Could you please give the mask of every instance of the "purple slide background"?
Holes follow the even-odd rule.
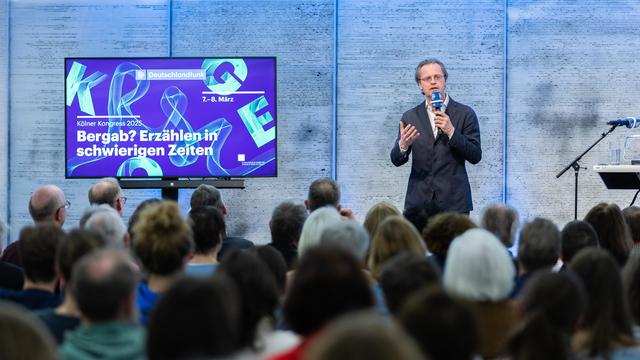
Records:
[[[233,103],[215,102],[202,102],[202,96],[210,97],[215,95],[203,95],[201,91],[211,91],[202,80],[149,80],[149,89],[143,96],[131,105],[131,112],[135,115],[140,115],[139,120],[149,127],[157,127],[163,124],[167,119],[160,106],[161,96],[167,87],[176,86],[186,95],[188,102],[182,115],[195,131],[222,117],[231,124],[232,130],[221,149],[220,158],[221,166],[226,169],[236,169],[236,173],[211,174],[206,166],[206,156],[200,156],[194,164],[180,167],[172,164],[167,153],[165,157],[148,156],[160,165],[164,177],[269,176],[276,176],[276,140],[271,141],[258,148],[236,110],[263,95],[261,94],[235,94],[226,95],[235,99]],[[143,69],[200,69],[204,58],[131,58],[107,59],[67,58],[65,65],[65,79],[74,61],[87,66],[83,79],[98,71],[107,75],[107,79],[90,89],[95,115],[108,115],[109,88],[116,67],[123,62],[135,63]],[[275,58],[243,58],[247,66],[247,77],[238,91],[265,91],[264,96],[269,105],[257,112],[257,117],[269,111],[274,120],[263,127],[267,130],[276,126]],[[107,133],[107,126],[77,126],[76,116],[86,114],[80,110],[77,93],[71,105],[66,107],[66,161],[76,157],[76,148],[81,147],[89,147],[96,142],[77,143],[76,138],[77,130],[98,133]],[[115,156],[86,163],[72,171],[67,167],[67,177],[92,177],[115,176],[119,167],[128,157]],[[248,162],[270,151],[275,159],[245,175],[249,167],[241,165],[237,158],[237,154],[244,153]],[[139,136],[135,136],[137,141],[117,144],[122,147],[133,147],[135,143],[140,147],[151,147],[160,146],[168,149],[166,142],[139,142]],[[127,76],[123,86],[122,95],[135,89],[135,77]],[[227,63],[218,68],[214,74],[219,75],[226,70],[233,73],[233,66]],[[137,170],[132,177],[146,177],[144,171]],[[134,129],[140,131],[140,127],[122,126],[124,132]],[[85,119],[89,121],[105,121],[108,119]],[[201,142],[200,146],[209,146],[209,143]],[[95,143],[101,148],[103,143]],[[91,158],[81,158],[82,162]]]

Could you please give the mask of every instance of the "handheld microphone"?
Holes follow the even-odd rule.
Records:
[[[607,121],[607,125],[610,125],[625,126],[628,128],[639,128],[640,126],[640,120],[639,118],[627,117],[628,118],[611,120]]]
[[[443,103],[442,95],[441,92],[437,91],[431,94],[431,105],[434,111],[441,111]],[[437,131],[438,135],[442,134],[442,129],[438,127]]]

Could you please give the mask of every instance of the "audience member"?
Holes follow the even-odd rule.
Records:
[[[581,220],[574,220],[567,223],[561,232],[561,256],[563,263],[563,269],[565,269],[576,254],[582,249],[588,247],[598,247],[598,236],[596,232],[588,222]]]
[[[364,221],[363,226],[369,235],[369,238],[372,239],[375,235],[376,230],[379,224],[388,217],[394,215],[400,215],[399,210],[393,205],[387,202],[382,201],[376,204],[369,209],[367,213]]]
[[[422,232],[422,236],[434,261],[442,271],[447,256],[447,252],[450,245],[454,238],[462,234],[469,229],[477,227],[471,220],[468,215],[450,212],[446,212],[433,216],[429,221],[427,225]]]
[[[130,257],[120,250],[109,249],[97,251],[82,258],[75,266],[72,272],[70,289],[82,314],[83,325],[72,331],[67,332],[59,351],[60,358],[64,360],[87,359],[145,359],[144,342],[145,338],[144,330],[133,322],[135,310],[135,290],[138,279],[132,266]]]
[[[383,265],[379,279],[379,284],[383,292],[387,307],[392,314],[396,315],[405,301],[413,294],[422,288],[433,285],[440,285],[441,281],[440,272],[436,265],[425,256],[413,253],[405,252],[396,255]]]
[[[176,277],[183,272],[193,247],[192,232],[190,227],[180,214],[177,203],[170,201],[165,201],[150,205],[140,214],[140,218],[133,229],[135,241],[133,245],[133,249],[147,275],[146,279],[139,284],[137,294],[137,303],[140,314],[140,320],[143,325],[147,325],[150,313],[160,294],[167,290]]]
[[[4,288],[5,289],[21,290],[23,287],[24,279],[23,270],[19,267],[7,262],[0,260],[0,289]],[[3,244],[6,234],[6,226],[4,222],[0,219],[0,244]]]
[[[632,240],[634,244],[640,243],[640,207],[636,206],[630,206],[623,209],[622,212],[630,231]]]
[[[505,247],[509,248],[514,245],[514,240],[519,224],[519,217],[516,209],[508,205],[498,204],[488,205],[484,210],[481,221],[481,227],[491,232],[503,243]]]
[[[398,316],[401,324],[420,346],[425,357],[431,360],[470,360],[476,352],[478,341],[478,336],[476,324],[476,320],[472,311],[467,305],[446,294],[439,286],[424,288],[411,296],[400,310]]]
[[[72,282],[72,268],[81,258],[95,250],[106,247],[107,245],[103,238],[96,233],[88,230],[76,229],[70,232],[60,240],[56,253],[56,269],[58,277],[63,288],[67,289],[67,285]],[[64,333],[74,329],[80,325],[81,315],[76,300],[72,291],[64,291],[62,304],[56,308],[50,308],[37,311],[35,314],[46,326],[55,339],[58,344],[62,344],[64,337]]]
[[[365,267],[365,262],[366,256],[369,246],[369,236],[367,232],[362,226],[355,222],[351,221],[341,221],[325,229],[321,234],[319,242],[321,244],[331,244],[343,247],[352,253],[361,263],[363,268]]]
[[[380,224],[371,245],[368,261],[368,267],[372,275],[377,278],[380,275],[383,264],[394,256],[402,252],[411,252],[419,255],[426,256],[426,250],[422,238],[413,225],[401,216],[390,216]]]
[[[261,359],[288,349],[296,345],[299,341],[298,337],[290,332],[274,331],[275,317],[275,312],[278,305],[280,296],[274,277],[266,264],[253,252],[245,252],[236,250],[227,254],[219,266],[219,271],[232,279],[237,287],[240,297],[239,301],[241,312],[240,327],[238,335],[238,345],[242,350],[235,359]]]
[[[222,242],[225,232],[225,225],[223,217],[221,213],[217,208],[211,207],[200,207],[192,209],[189,213],[190,224],[193,234],[194,246],[194,251],[190,258],[186,268],[186,273],[190,275],[199,276],[204,276],[211,275],[216,268],[218,263],[218,254],[222,246]]]
[[[298,245],[303,226],[307,218],[307,212],[305,207],[301,204],[297,204],[288,201],[281,203],[274,208],[269,225],[271,236],[271,242],[268,244],[280,252],[285,260],[289,270],[293,269],[297,261],[298,251]]]
[[[402,215],[410,222],[415,226],[419,233],[422,233],[429,220],[434,216],[445,211],[434,201],[430,201],[421,206],[410,207],[405,209],[404,210]]]
[[[60,227],[64,225],[66,218],[67,210],[70,206],[70,202],[66,199],[62,190],[58,187],[54,185],[44,185],[36,189],[31,195],[29,202],[29,212],[35,225],[37,223],[52,222],[56,224]],[[4,250],[0,259],[2,261],[10,263],[19,267],[23,267],[18,254],[18,248],[19,240],[9,244]]]
[[[484,358],[492,358],[503,354],[507,337],[517,323],[517,314],[515,304],[508,297],[513,287],[515,275],[515,268],[511,257],[501,242],[491,233],[483,229],[477,228],[468,230],[454,240],[449,248],[443,279],[445,289],[450,293],[463,298],[470,302],[475,312],[478,325],[479,342],[478,353]]]
[[[621,267],[625,264],[633,243],[631,237],[629,228],[619,207],[615,204],[600,203],[592,208],[583,219],[592,225],[598,235],[598,238],[600,247],[610,252]]]
[[[255,253],[268,267],[274,277],[277,287],[279,295],[283,297],[286,287],[287,273],[288,269],[284,259],[281,254],[274,248],[267,245],[257,246],[248,251]]]
[[[627,299],[630,308],[630,312],[633,322],[634,339],[640,340],[640,252],[636,251],[632,251],[628,260],[622,272],[625,295]]]
[[[298,245],[298,256],[301,257],[307,249],[316,246],[320,243],[320,238],[325,229],[329,228],[337,224],[341,221],[341,217],[335,208],[327,206],[310,213],[310,215],[304,223],[301,233]]]
[[[155,198],[150,198],[152,199],[147,199],[139,203],[135,210],[129,218],[127,226],[127,231],[129,239],[129,247],[132,247],[132,244],[135,242],[133,229],[139,220],[141,212],[152,204],[156,204],[161,202],[162,200]]]
[[[191,209],[204,206],[211,206],[217,208],[222,214],[226,225],[227,222],[228,210],[223,201],[220,191],[214,186],[206,184],[200,184],[192,194],[190,204]],[[254,243],[246,239],[226,235],[226,229],[222,243],[222,247],[218,255],[221,260],[225,253],[233,249],[247,249],[253,247]]]
[[[358,262],[352,254],[340,247],[322,245],[308,250],[302,257],[284,304],[284,316],[293,331],[303,336],[302,342],[288,351],[272,357],[273,360],[295,360],[301,358],[313,336],[317,332],[332,320],[339,316],[350,312],[372,308],[374,303],[365,275],[361,270]]]
[[[8,300],[19,304],[31,310],[35,310],[47,308],[54,308],[60,304],[60,296],[54,293],[57,281],[55,269],[55,255],[58,244],[64,233],[57,223],[51,222],[47,223],[40,223],[34,226],[27,226],[21,229],[18,250],[24,271],[24,283],[23,290],[0,289],[0,299]]]
[[[416,345],[404,331],[392,322],[387,321],[369,312],[362,312],[344,316],[331,323],[310,346],[308,351],[305,355],[305,359],[310,360],[419,360],[424,359]]]
[[[525,225],[521,231],[518,244],[518,254],[517,258],[519,266],[519,272],[513,289],[511,293],[512,298],[516,298],[530,277],[535,271],[542,270],[551,270],[558,260],[560,255],[560,232],[554,223],[547,219],[541,218],[536,218]]]
[[[120,215],[116,210],[105,204],[101,204],[99,205],[93,205],[84,212],[89,214],[81,227],[98,234],[104,239],[108,246],[118,249],[129,248],[129,239],[127,230]]]
[[[4,302],[0,302],[0,359],[15,360],[56,360],[56,347],[54,341],[40,322],[35,319],[23,308],[14,304]]]
[[[103,178],[90,187],[88,194],[89,205],[97,205],[104,204],[108,205],[117,211],[120,216],[122,216],[124,212],[124,208],[127,199],[124,195],[116,178]]]
[[[627,359],[640,358],[640,349],[632,347],[637,344],[633,338],[631,317],[627,300],[624,294],[619,264],[609,252],[602,249],[588,248],[583,250],[574,257],[569,266],[583,281],[586,295],[586,305],[581,317],[580,326],[573,339],[573,349],[580,356],[594,358]]]
[[[152,313],[148,329],[146,348],[149,360],[200,359],[222,359],[232,354],[237,349],[237,337],[239,320],[241,315],[238,308],[239,300],[236,289],[232,281],[222,274],[216,273],[212,279],[185,277],[174,283],[160,299]]]
[[[354,216],[352,210],[348,208],[343,208],[340,203],[341,192],[337,183],[333,180],[327,177],[314,180],[309,187],[307,199],[304,202],[305,206],[311,214],[316,210],[327,206],[334,207],[339,212],[342,217],[349,219],[354,220]]]

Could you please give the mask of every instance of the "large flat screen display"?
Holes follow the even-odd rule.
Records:
[[[192,177],[276,177],[276,59],[272,57],[244,57],[222,58],[65,58],[65,127],[66,178],[106,177],[131,178]]]

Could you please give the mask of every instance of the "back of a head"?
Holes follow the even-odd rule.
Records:
[[[236,288],[231,280],[223,274],[216,273],[211,279],[185,277],[175,282],[163,295],[155,306],[150,319],[147,335],[146,349],[149,360],[158,360],[219,358],[229,355],[237,349],[237,335],[240,313],[238,307],[239,300]]]
[[[72,279],[72,270],[75,264],[84,256],[96,250],[106,247],[107,243],[100,235],[92,231],[84,229],[74,229],[62,238],[57,249],[56,258],[56,265],[62,279],[69,283]]]
[[[169,201],[164,201],[148,206],[140,215],[140,219],[134,227],[134,239],[133,248],[136,255],[140,260],[144,268],[152,274],[165,275],[171,275],[182,269],[186,258],[191,251],[193,244],[191,228],[181,215],[176,202]]]
[[[402,214],[408,221],[412,223],[421,234],[427,224],[432,217],[445,211],[434,201],[430,201],[421,206],[410,207],[405,209]]]
[[[389,216],[396,215],[400,215],[399,210],[393,205],[387,202],[379,202],[369,209],[366,215],[363,225],[369,235],[370,238],[374,238],[373,237],[379,224],[383,221]]]
[[[368,261],[368,267],[374,276],[378,276],[384,263],[396,255],[403,252],[410,252],[426,256],[426,248],[422,238],[413,225],[401,216],[390,216],[380,224],[371,245]]]
[[[0,302],[0,359],[29,360],[53,360],[57,359],[55,342],[51,335],[36,318],[29,313],[22,307],[10,303]]]
[[[615,204],[600,203],[592,208],[583,219],[592,225],[598,235],[598,238],[600,247],[610,252],[622,267],[625,263],[633,243],[631,237],[629,228],[619,207]]]
[[[515,273],[515,268],[511,257],[505,247],[492,233],[480,228],[476,228],[467,231],[455,239],[449,248],[443,279],[444,287],[450,292],[472,301],[497,301],[505,299],[513,288]]]
[[[405,329],[418,343],[426,357],[432,360],[468,360],[472,358],[478,344],[478,336],[475,317],[472,310],[462,303],[448,295],[440,287],[428,287],[422,289],[409,299],[400,310],[398,318]]]
[[[571,334],[574,330],[584,307],[585,297],[583,286],[581,281],[573,272],[564,271],[562,272],[538,272],[528,281],[523,290],[521,298],[521,302],[525,315],[534,315],[534,313],[539,313],[546,317],[551,325],[559,331],[565,334]]]
[[[131,244],[135,241],[134,238],[134,234],[133,229],[138,222],[141,214],[146,208],[153,204],[160,203],[162,200],[155,198],[150,198],[140,202],[134,211],[129,218],[127,226],[127,231],[130,237]]]
[[[304,252],[309,248],[319,244],[321,235],[324,230],[342,221],[340,215],[336,209],[332,207],[324,207],[315,211],[308,217],[303,226],[298,245],[298,251],[299,257],[303,256]]]
[[[338,184],[333,180],[329,178],[321,178],[312,182],[309,188],[307,199],[307,205],[310,212],[325,206],[330,206],[337,208],[340,202],[340,190]]]
[[[569,263],[575,255],[582,249],[588,247],[598,247],[598,236],[594,229],[588,222],[581,220],[575,220],[566,224],[561,233],[561,252],[563,263]]]
[[[18,244],[18,253],[21,260],[24,271],[25,278],[35,282],[50,282],[54,280],[56,276],[55,265],[55,255],[58,244],[65,234],[58,225],[52,222],[38,223],[34,226],[27,226],[22,229],[20,233],[20,240]]]
[[[310,346],[305,358],[309,360],[420,360],[424,358],[415,343],[404,331],[392,322],[387,321],[370,312],[360,312],[353,314],[345,315],[329,325]]]
[[[222,240],[226,231],[226,227],[222,213],[216,207],[198,207],[190,209],[189,216],[195,248],[195,252],[199,254],[206,254],[214,249],[221,244]]]
[[[341,221],[325,229],[321,234],[319,244],[332,244],[345,247],[347,249],[358,259],[364,262],[365,257],[369,246],[369,236],[363,227],[353,221]]]
[[[274,245],[280,247],[292,247],[297,246],[300,238],[303,226],[307,217],[307,212],[303,204],[296,204],[293,202],[287,201],[280,204],[274,208],[269,224],[271,236],[271,240]]]
[[[325,245],[309,249],[301,259],[284,303],[284,313],[285,319],[293,331],[304,336],[311,334],[336,317],[349,312],[371,308],[374,304],[368,282],[358,262],[352,254],[341,247]]]
[[[542,313],[534,313],[526,316],[512,332],[508,341],[506,350],[509,355],[509,359],[516,360],[535,360],[539,359],[552,360],[562,360],[571,359],[569,345],[566,337],[556,329]]]
[[[192,194],[190,201],[190,207],[193,209],[198,207],[207,206],[212,206],[222,210],[223,206],[223,203],[220,191],[215,187],[211,185],[205,184],[200,184]]]
[[[630,206],[622,210],[623,215],[628,226],[630,230],[631,236],[634,243],[640,243],[640,207],[636,206]]]
[[[117,211],[107,205],[104,204],[96,206],[101,209],[94,212],[87,218],[83,228],[98,233],[106,241],[109,246],[120,249],[125,247],[124,239],[127,231],[122,219]]]
[[[623,294],[622,280],[618,265],[612,255],[605,250],[593,248],[587,248],[578,253],[571,262],[569,268],[580,277],[584,285],[586,296],[586,305],[581,318],[581,323],[590,335],[583,347],[587,349],[591,355],[601,355],[607,353],[615,346],[631,344],[632,335],[630,318],[627,301]]]
[[[260,320],[266,317],[273,318],[279,299],[279,295],[275,279],[266,264],[261,261],[255,253],[241,250],[234,250],[225,255],[217,268],[216,273],[221,272],[233,280],[239,292],[242,318],[240,324],[239,343],[242,348],[254,345],[257,328]]]
[[[548,219],[540,218],[535,218],[534,220],[524,225],[523,229],[521,230],[518,245],[518,261],[524,267],[526,271],[531,272],[543,268],[552,268],[557,261],[560,255],[560,234],[556,225]]]
[[[118,182],[115,178],[105,178],[100,180],[89,189],[88,196],[89,203],[92,205],[106,204],[114,208],[115,203],[118,198],[122,194],[122,190]]]
[[[499,238],[506,247],[511,247],[518,227],[518,214],[515,208],[507,205],[497,204],[486,207],[482,215],[481,226],[485,229],[491,232]]]
[[[462,234],[469,229],[477,227],[467,215],[451,212],[447,212],[436,215],[430,219],[427,225],[423,230],[422,235],[430,252],[438,256],[442,259],[446,258],[447,252],[450,245],[454,238]]]
[[[137,275],[132,266],[132,261],[127,254],[119,250],[99,250],[88,255],[79,260],[72,272],[71,290],[75,297],[78,306],[84,317],[93,323],[107,322],[117,320],[121,317],[129,317],[134,314],[121,314],[122,305],[129,301],[133,301],[133,297],[138,280]]]
[[[622,273],[623,277],[624,290],[630,307],[630,311],[635,324],[640,324],[640,252],[637,247],[633,249]]]
[[[379,284],[384,294],[386,304],[390,312],[395,315],[398,311],[403,303],[415,292],[424,287],[432,285],[440,285],[441,280],[439,268],[429,259],[424,256],[412,253],[401,253],[392,258],[384,264],[379,280]]]
[[[35,223],[51,221],[54,221],[58,210],[65,205],[64,195],[61,189],[54,185],[45,185],[36,189],[30,198],[28,207],[30,215]]]
[[[246,250],[255,253],[259,259],[267,265],[274,278],[280,295],[284,294],[286,285],[288,268],[284,258],[280,252],[271,246],[266,245],[256,246]]]

